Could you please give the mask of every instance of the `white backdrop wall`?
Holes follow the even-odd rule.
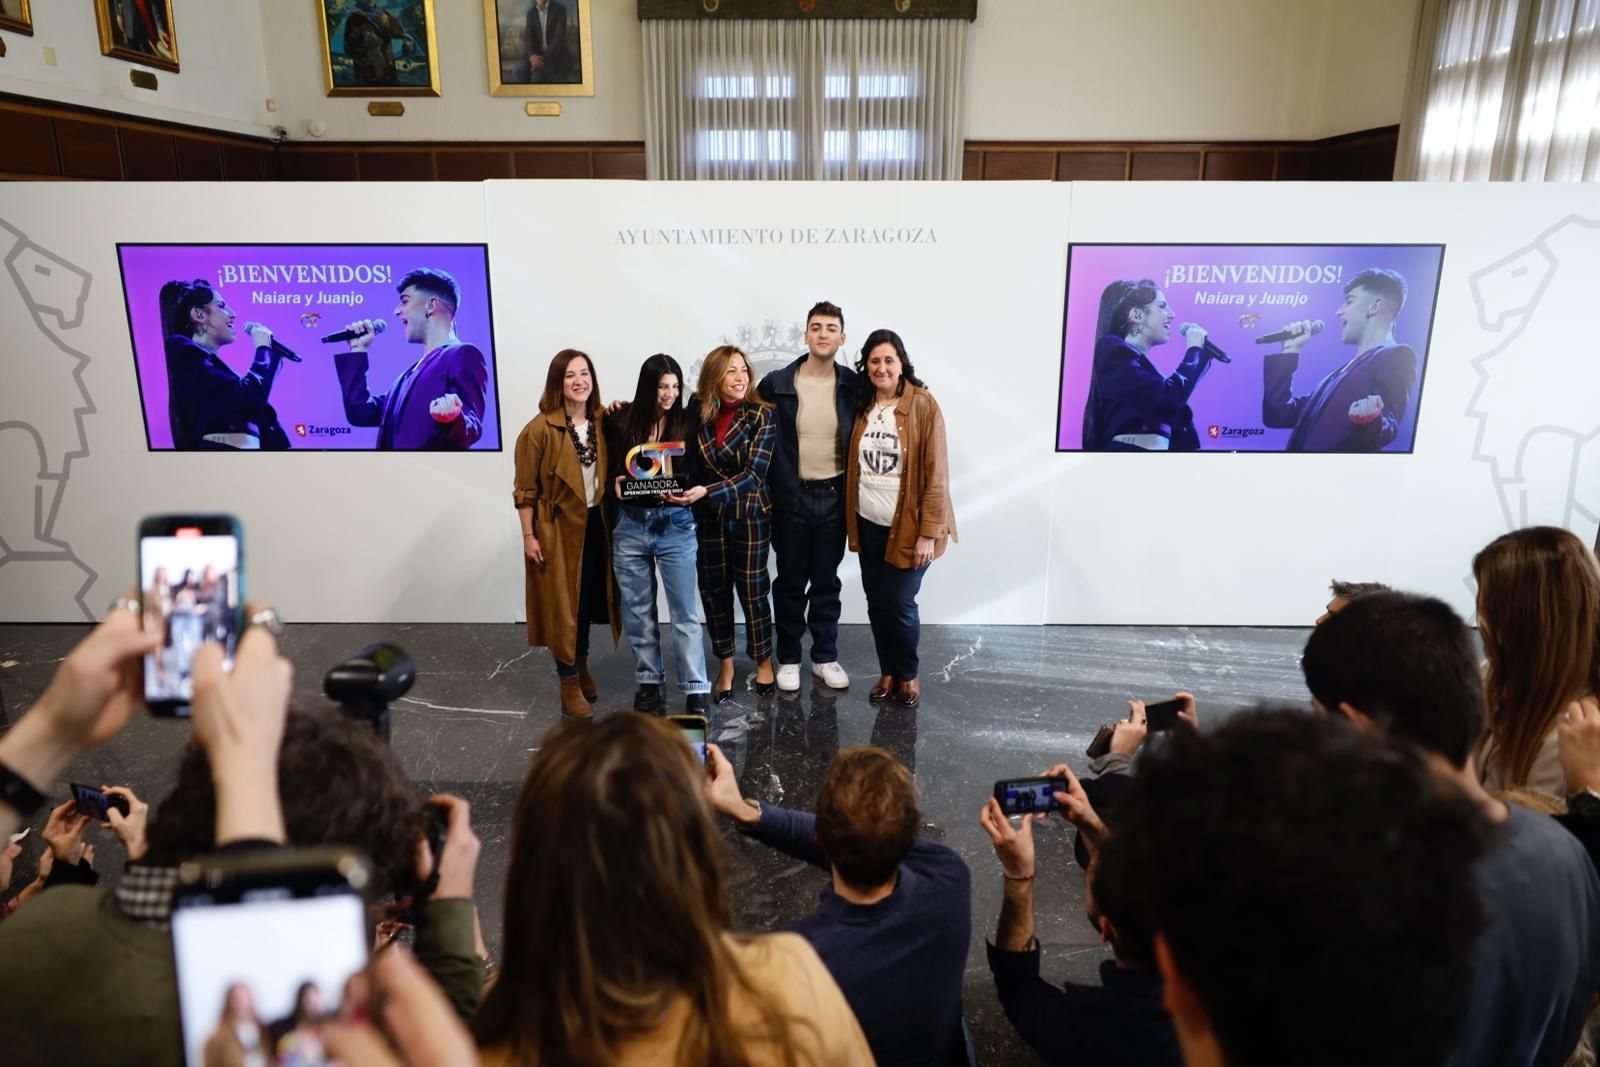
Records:
[[[172,509],[227,509],[245,520],[252,587],[300,621],[511,621],[522,616],[518,536],[510,503],[511,441],[534,409],[551,353],[568,345],[593,353],[606,397],[630,394],[640,359],[663,349],[690,366],[728,338],[748,347],[759,370],[793,357],[804,310],[823,297],[842,304],[855,342],[877,325],[896,327],[945,410],[950,432],[954,503],[962,535],[923,586],[927,622],[1295,624],[1315,615],[1328,577],[1383,580],[1444,596],[1469,611],[1468,563],[1475,548],[1513,525],[1555,521],[1592,540],[1600,512],[1600,368],[1578,339],[1600,268],[1600,190],[1590,186],[1200,184],[677,184],[504,182],[485,185],[114,185],[9,185],[0,206],[0,300],[14,329],[0,363],[0,620],[72,620],[97,611],[132,579],[134,525],[141,514]],[[1447,246],[1413,456],[1056,455],[1053,448],[1067,241],[1443,243]],[[489,238],[505,452],[495,454],[177,454],[146,451],[114,249],[117,242],[473,242]],[[854,558],[845,559],[847,622],[864,616]],[[1223,371],[1258,377],[1260,364],[1247,353]]]

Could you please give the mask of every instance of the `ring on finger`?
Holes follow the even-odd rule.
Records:
[[[276,639],[281,641],[285,632],[285,626],[281,618],[274,608],[267,605],[250,615],[246,623],[246,629],[258,626],[265,629]]]

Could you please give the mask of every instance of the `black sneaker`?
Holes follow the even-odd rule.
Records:
[[[709,694],[703,693],[687,694],[685,710],[687,714],[707,716],[709,712]]]
[[[638,689],[633,700],[633,708],[637,711],[650,714],[659,714],[662,707],[661,685],[657,684],[641,684]]]

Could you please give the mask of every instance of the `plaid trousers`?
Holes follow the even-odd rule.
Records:
[[[761,513],[740,517],[711,513],[698,523],[697,569],[701,596],[714,653],[719,660],[732,658],[735,652],[733,598],[736,591],[746,619],[746,647],[751,658],[758,662],[773,655],[773,621],[768,564],[771,536],[770,518]]]

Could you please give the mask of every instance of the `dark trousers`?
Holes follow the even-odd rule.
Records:
[[[588,658],[590,647],[590,626],[597,621],[610,621],[606,599],[606,580],[607,558],[604,524],[601,507],[589,507],[580,567],[579,594],[577,608],[576,657],[580,661]],[[557,659],[558,674],[576,674],[576,664],[563,664]]]
[[[768,560],[771,538],[769,517],[759,514],[743,518],[729,517],[709,511],[697,522],[698,550],[696,563],[701,597],[714,654],[719,659],[731,659],[735,652],[733,599],[736,592],[746,620],[746,646],[750,657],[757,662],[772,657],[773,630]]]
[[[868,607],[868,615],[880,665],[879,673],[900,682],[918,678],[919,660],[920,617],[916,599],[927,567],[906,569],[891,565],[885,559],[889,529],[857,516],[861,576]]]
[[[793,665],[801,661],[801,641],[808,627],[812,638],[811,659],[814,664],[837,661],[838,622],[841,614],[839,568],[847,544],[843,498],[844,480],[842,476],[828,481],[801,482],[798,498],[784,497],[774,505],[772,520],[772,547],[777,559],[777,575],[773,587],[778,662]]]

